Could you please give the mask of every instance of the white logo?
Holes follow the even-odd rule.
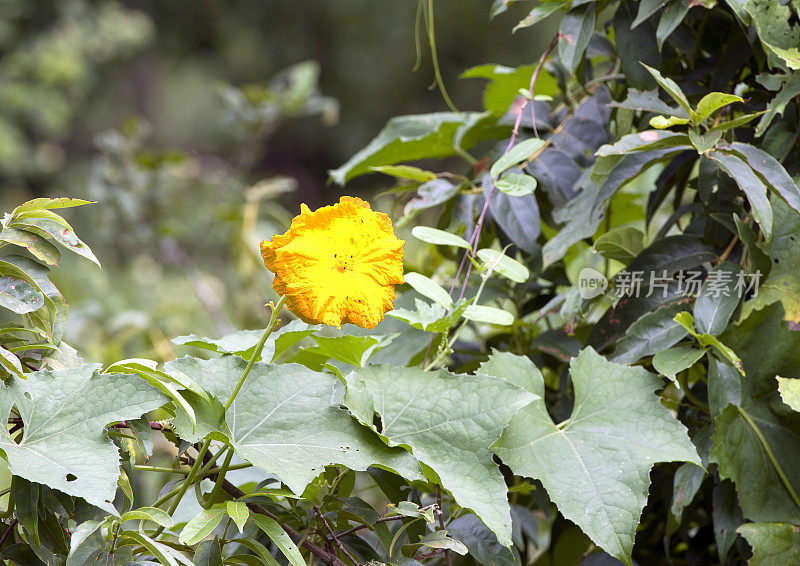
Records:
[[[596,270],[591,268],[585,268],[580,271],[578,279],[578,292],[581,297],[588,300],[596,297],[604,293],[608,287],[608,281],[605,276]]]

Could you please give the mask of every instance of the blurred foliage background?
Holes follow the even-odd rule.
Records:
[[[0,5],[0,182],[3,211],[36,196],[71,196],[97,200],[98,204],[71,213],[69,219],[103,264],[102,271],[87,262],[67,261],[55,276],[71,307],[67,340],[89,359],[106,362],[132,356],[175,357],[170,337],[191,332],[215,337],[237,329],[264,327],[264,303],[272,297],[271,282],[258,254],[258,241],[284,229],[303,201],[313,208],[339,199],[340,189],[327,185],[327,173],[365,145],[392,115],[447,110],[439,93],[429,88],[433,78],[427,39],[421,30],[421,66],[414,73],[416,1],[410,0],[126,0],[1,0]],[[435,5],[438,54],[443,76],[455,104],[462,110],[480,109],[481,85],[473,79],[457,78],[466,68],[489,62],[515,66],[537,61],[551,33],[509,33],[522,14],[513,8],[493,22],[487,20],[490,3],[438,0]],[[391,183],[371,175],[346,190],[369,197]]]

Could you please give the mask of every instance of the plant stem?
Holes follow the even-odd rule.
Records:
[[[211,439],[206,437],[199,451],[198,456],[188,474],[179,489],[175,497],[172,501],[167,512],[170,516],[174,513],[182,498],[185,494],[189,486],[193,484],[198,471],[202,467],[203,459],[211,443]],[[154,538],[164,531],[164,526],[159,526],[152,536]]]
[[[234,452],[232,447],[227,446],[222,450],[227,450],[226,456],[222,466],[219,470],[217,476],[213,489],[208,497],[203,496],[199,489],[200,483],[203,479],[201,475],[199,481],[195,483],[195,487],[198,488],[198,501],[204,509],[210,509],[221,490],[222,482],[224,482],[226,473],[229,469],[231,460]]]
[[[267,339],[272,332],[278,321],[279,314],[282,307],[287,300],[287,296],[283,296],[273,308],[270,320],[246,367],[238,381],[233,391],[224,406],[224,411],[227,412],[238,394],[245,380],[255,363],[260,357]]]
[[[787,491],[796,505],[800,510],[800,499],[788,479],[777,460],[773,452],[762,433],[752,418],[740,405],[737,409],[749,425],[755,434],[768,456],[771,462]]]

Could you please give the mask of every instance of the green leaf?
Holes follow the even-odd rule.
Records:
[[[581,62],[594,30],[596,17],[594,3],[571,9],[561,20],[559,31],[558,54],[560,60],[569,72],[573,73]]]
[[[495,64],[484,64],[469,69],[462,73],[461,78],[481,78],[490,80],[484,92],[483,101],[485,109],[495,114],[504,114],[519,95],[519,88],[528,89],[534,71],[538,65],[529,65],[513,68]],[[545,70],[541,69],[536,84],[536,93],[555,94],[558,92],[557,80]]]
[[[60,244],[69,250],[88,259],[100,267],[99,262],[87,245],[79,239],[72,228],[65,221],[59,222],[49,217],[33,216],[29,216],[24,218],[15,217],[8,227],[19,228],[36,233],[43,237],[50,239]]]
[[[700,333],[719,335],[725,330],[732,315],[738,305],[743,290],[736,287],[742,270],[741,266],[732,262],[725,262],[708,273],[697,298],[693,309],[695,325]]]
[[[132,358],[113,363],[104,370],[105,373],[130,373],[135,374],[149,382],[154,380],[165,381],[177,385],[181,388],[192,392],[209,401],[209,395],[192,379],[188,376],[182,375],[171,375],[158,369],[158,363],[152,360],[137,358]]]
[[[398,335],[360,336],[344,335],[335,337],[311,336],[317,343],[316,347],[306,348],[302,351],[316,353],[339,361],[348,364],[359,367],[365,365],[371,356],[391,342]]]
[[[216,537],[214,539],[210,539],[202,542],[197,548],[194,555],[193,566],[224,566],[222,555],[222,550],[219,539],[220,538]]]
[[[743,115],[721,123],[711,128],[711,131],[716,130],[724,132],[744,125],[765,113],[764,111]]]
[[[512,28],[512,32],[532,26],[542,21],[555,12],[565,8],[569,5],[569,2],[563,2],[561,3],[555,2],[540,5],[533,8],[526,17],[521,20],[517,25]]]
[[[657,462],[683,461],[697,464],[701,463],[685,429],[659,401],[655,391],[663,385],[658,377],[640,367],[625,367],[607,360],[588,347],[571,361],[570,372],[575,393],[574,407],[570,419],[556,426],[551,419],[544,402],[544,383],[541,373],[527,358],[514,357],[516,369],[509,367],[490,368],[492,375],[513,379],[518,385],[524,377],[528,390],[541,397],[512,418],[501,438],[493,445],[496,454],[518,475],[539,479],[562,514],[575,523],[599,546],[610,554],[629,565],[638,521],[646,502],[651,467]],[[480,371],[487,371],[485,363]]]
[[[715,541],[717,545],[718,556],[721,564],[725,564],[727,555],[731,547],[738,537],[736,530],[744,521],[741,510],[738,504],[733,483],[729,480],[723,480],[715,485],[712,494],[712,517],[714,528]]]
[[[800,95],[800,72],[792,72],[785,75],[766,75],[778,78],[778,83],[775,87],[769,89],[778,91],[769,103],[766,111],[763,115],[756,128],[756,136],[759,137],[765,133],[768,127],[776,117],[784,114],[786,107],[796,96]],[[760,80],[765,75],[759,75]]]
[[[0,234],[0,241],[11,243],[25,248],[38,259],[49,265],[56,265],[61,256],[59,250],[52,244],[42,237],[34,233],[24,230],[13,228],[4,228]]]
[[[126,530],[119,534],[119,539],[129,539],[147,549],[156,559],[161,564],[165,566],[178,566],[178,560],[177,556],[181,556],[181,563],[191,566],[191,562],[165,544],[154,540],[140,532]]]
[[[737,407],[729,404],[715,419],[711,460],[719,465],[720,478],[730,478],[734,482],[744,516],[753,521],[796,521],[800,510],[784,485],[759,437],[760,433],[796,493],[800,491],[800,414],[790,411],[781,403],[775,375],[800,379],[800,332],[791,331],[783,318],[781,305],[776,303],[751,313],[741,322],[720,336],[742,359],[745,377],[739,379],[740,399],[739,405],[758,428],[758,434]],[[714,382],[717,375],[709,373],[709,391],[719,388]]]
[[[411,166],[403,165],[398,166],[386,166],[372,167],[371,169],[375,171],[399,178],[424,183],[436,179],[437,177],[435,173]]]
[[[225,508],[213,508],[209,510],[203,510],[186,524],[179,534],[178,541],[181,544],[192,546],[198,543],[211,533],[222,520],[226,513]]]
[[[494,183],[495,187],[510,196],[514,197],[518,197],[534,193],[537,186],[537,182],[535,178],[525,174],[512,172],[505,175]]]
[[[174,526],[174,522],[171,516],[161,509],[153,507],[140,507],[129,511],[124,514],[121,519],[122,523],[129,520],[142,520],[151,521],[167,528],[170,528]]]
[[[223,354],[231,354],[238,355],[246,359],[251,357],[254,349],[263,334],[264,330],[243,330],[215,339],[198,336],[194,334],[177,337],[171,340],[174,344],[191,346],[212,351]],[[319,330],[321,326],[311,326],[299,320],[295,320],[271,332],[264,347],[261,360],[265,362],[273,361],[299,341]]]
[[[777,377],[779,393],[783,402],[795,411],[800,412],[800,379],[792,379],[780,377]]]
[[[643,112],[649,112],[686,119],[688,124],[688,116],[682,108],[677,108],[669,106],[659,98],[657,90],[649,91],[638,91],[632,88],[628,88],[626,98],[621,102],[612,101],[608,106],[623,108]]]
[[[631,24],[629,28],[634,29],[657,12],[663,8],[665,4],[665,0],[642,0],[639,4],[636,17]]]
[[[117,513],[111,502],[116,491],[119,472],[119,452],[104,430],[107,424],[137,417],[164,404],[168,399],[137,377],[123,374],[99,374],[99,363],[61,371],[40,371],[28,374],[27,381],[15,380],[0,390],[0,413],[8,415],[13,404],[18,408],[24,424],[24,435],[18,444],[4,429],[0,434],[0,448],[4,452],[12,473],[82,499],[112,514]]]
[[[306,566],[306,562],[302,557],[298,548],[288,535],[280,526],[276,521],[264,515],[258,514],[254,514],[253,519],[255,523],[273,542],[281,551],[293,566]]]
[[[660,374],[665,376],[672,381],[676,381],[676,374],[691,367],[705,354],[704,350],[691,347],[692,346],[678,346],[658,352],[653,358],[653,366]]]
[[[671,79],[667,77],[663,77],[659,71],[643,63],[642,64],[655,79],[660,86],[664,89],[671,98],[673,98],[686,113],[690,117],[694,117],[695,115],[690,106],[688,100],[678,85]]]
[[[72,532],[70,539],[70,551],[66,561],[66,566],[85,566],[88,555],[95,551],[95,547],[87,540],[101,527],[102,522],[94,520],[88,520],[77,526]]]
[[[245,537],[237,537],[237,543],[241,544],[254,552],[262,561],[257,566],[280,566],[280,563],[276,560],[265,546],[251,538]],[[230,560],[233,557],[229,557]]]
[[[716,162],[737,184],[747,197],[751,205],[754,217],[759,224],[767,239],[771,238],[773,222],[772,208],[767,197],[767,187],[748,165],[747,163],[735,155],[715,150],[708,153],[708,157]]]
[[[0,306],[1,306],[17,314],[24,314],[38,310],[44,305],[44,297],[41,292],[27,281],[8,276],[4,277],[0,277]]]
[[[148,360],[140,360],[151,363],[150,367],[134,363],[127,364],[123,363],[114,364],[107,369],[105,373],[122,372],[134,374],[138,376],[167,397],[174,402],[186,412],[193,424],[196,424],[196,418],[192,406],[178,390],[174,383],[191,382],[190,378],[177,379],[155,369],[156,363]],[[194,383],[194,392],[199,394],[207,398],[207,394]],[[166,376],[167,380],[162,380],[162,375]]]
[[[457,154],[454,142],[454,137],[461,126],[471,123],[480,114],[474,113],[455,113],[442,112],[429,114],[393,117],[375,138],[363,149],[357,153],[338,169],[329,171],[332,180],[341,186],[352,178],[371,172],[373,167],[389,165],[426,158],[442,158]],[[467,150],[483,138],[487,133],[467,136],[460,142],[461,149]]]
[[[0,256],[0,273],[13,276],[18,279],[23,279],[35,287],[44,297],[44,301],[47,308],[47,320],[49,327],[45,330],[49,332],[52,342],[57,344],[61,341],[65,328],[68,308],[59,290],[48,278],[49,270],[32,259],[15,255]]]
[[[674,147],[679,148],[686,147],[688,150],[690,141],[687,135],[670,131],[647,130],[626,135],[612,144],[606,144],[600,147],[595,153],[596,156],[601,157],[621,155],[633,152],[639,152],[650,151]]]
[[[505,326],[513,325],[515,318],[511,313],[495,307],[479,305],[470,305],[464,310],[463,317],[467,320]]]
[[[473,559],[483,566],[519,566],[523,563],[515,547],[504,547],[499,544],[495,535],[473,514],[461,514],[447,524],[447,531],[453,537],[463,542],[467,547]],[[514,517],[514,513],[520,506],[512,506],[512,516],[516,525],[519,517]],[[536,518],[533,519],[534,528],[538,527]],[[530,530],[523,527],[524,533],[529,534]],[[524,512],[529,512],[526,508]]]
[[[790,68],[795,70],[800,69],[800,30],[797,25],[791,23],[793,9],[796,15],[797,6],[766,0],[748,0],[743,7],[751,17],[759,37],[764,45]]]
[[[706,472],[703,468],[692,463],[684,463],[676,470],[674,478],[672,503],[670,509],[671,514],[676,517],[676,522],[680,524],[684,509],[690,504],[699,490],[706,476]]]
[[[530,276],[529,270],[521,263],[497,250],[489,248],[485,248],[477,251],[478,258],[482,261],[485,267],[492,267],[493,271],[496,272],[514,282],[519,283],[523,283],[527,281]]]
[[[798,214],[800,214],[800,189],[778,160],[766,152],[749,144],[735,142],[730,145],[731,150],[741,156],[755,172],[759,174],[766,184]]]
[[[594,249],[604,257],[610,259],[614,259],[626,265],[630,263],[644,248],[644,234],[639,230],[629,226],[621,226],[605,233],[595,240]]]
[[[14,513],[16,518],[25,530],[34,546],[41,546],[40,537],[38,526],[39,524],[39,516],[38,511],[40,495],[40,487],[37,483],[33,483],[21,478],[16,478],[13,484],[13,492],[15,504]]]
[[[457,235],[441,230],[424,226],[415,226],[412,230],[412,235],[419,240],[436,245],[441,245],[454,246],[466,249],[471,247],[467,241]]]
[[[81,199],[60,197],[62,198],[37,198],[26,202],[14,209],[11,216],[17,216],[23,213],[39,210],[47,210],[80,206],[87,204],[95,204],[95,202]]]
[[[420,539],[419,543],[423,546],[430,548],[437,548],[450,550],[460,555],[465,555],[469,552],[467,547],[461,542],[447,536],[445,531],[435,531],[437,532],[430,533]]]
[[[753,548],[753,558],[748,562],[748,566],[775,566],[779,564],[788,566],[800,564],[800,527],[794,524],[776,523],[751,523],[740,526],[737,530]]]
[[[775,232],[771,241],[761,246],[770,258],[771,268],[767,277],[762,281],[757,294],[752,300],[745,304],[744,310],[745,314],[751,310],[776,301],[782,302],[787,321],[800,323],[800,255],[797,251],[798,234],[800,234],[800,216],[780,200],[773,198],[772,203],[775,216]]]
[[[492,462],[489,446],[497,439],[513,414],[536,397],[502,380],[479,375],[452,374],[443,370],[426,372],[420,369],[383,366],[370,366],[348,376],[345,403],[354,415],[366,426],[372,427],[374,413],[380,417],[382,425],[381,436],[392,446],[408,446],[416,457],[435,472],[444,488],[448,490],[459,504],[472,509],[497,536],[503,546],[511,545],[511,523],[505,483],[496,464]],[[442,410],[442,399],[447,399],[447,410]]]
[[[413,272],[403,274],[404,281],[420,294],[434,301],[438,304],[447,309],[453,305],[453,301],[449,294],[431,279],[421,274]]]
[[[425,331],[440,332],[445,332],[455,324],[469,304],[471,300],[462,300],[456,303],[449,311],[437,304],[429,304],[419,299],[415,299],[415,304],[416,310],[402,309],[396,309],[386,313],[387,316],[403,320],[415,328]]]
[[[684,125],[689,123],[689,119],[675,116],[671,116],[667,117],[665,116],[659,115],[650,119],[649,124],[653,127],[659,129],[663,129],[670,128],[676,125]]]
[[[237,398],[226,413],[224,422],[219,422],[220,412],[198,398],[193,397],[198,421],[197,432],[193,433],[190,424],[179,409],[174,422],[181,438],[196,441],[198,434],[214,434],[228,439],[238,455],[264,470],[275,475],[296,494],[301,494],[306,486],[329,465],[342,465],[354,470],[363,470],[372,465],[395,471],[409,480],[422,479],[417,461],[404,450],[388,448],[371,432],[354,421],[347,412],[337,406],[334,395],[339,379],[333,375],[316,372],[297,364],[272,365],[259,362],[254,365]],[[184,357],[165,364],[166,371],[183,373],[193,377],[217,399],[227,399],[247,363],[239,357],[230,356],[206,360]]]
[[[722,137],[722,131],[718,130],[711,130],[704,134],[699,134],[690,129],[687,133],[693,145],[699,154],[703,154],[715,147]]]
[[[713,92],[704,96],[697,105],[696,115],[698,121],[702,121],[711,116],[717,110],[735,102],[744,102],[744,99],[738,96],[719,92]]]
[[[544,146],[545,142],[538,138],[530,138],[516,144],[507,152],[500,157],[490,168],[490,175],[492,179],[496,179],[504,172],[510,168],[526,160]]]
[[[659,49],[661,50],[665,41],[684,19],[689,10],[690,6],[688,0],[669,0],[665,6],[657,27],[656,34],[656,38]]]
[[[646,22],[641,25],[641,29],[635,30],[631,28],[634,20],[633,11],[633,3],[624,2],[619,4],[614,15],[612,24],[614,29],[617,52],[621,65],[622,71],[626,76],[626,81],[629,86],[639,89],[653,89],[658,86],[654,79],[640,63],[645,63],[653,67],[661,67],[662,57],[655,38],[655,26],[650,22]]]

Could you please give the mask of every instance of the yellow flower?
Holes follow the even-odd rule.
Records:
[[[278,294],[287,296],[286,307],[305,322],[312,324],[322,323],[338,327],[343,323],[351,323],[366,328],[373,328],[382,320],[385,312],[392,309],[395,295],[394,285],[403,283],[403,241],[395,237],[390,218],[385,214],[372,211],[369,204],[358,198],[344,196],[336,205],[322,207],[312,213],[305,204],[301,205],[301,214],[293,219],[290,229],[285,234],[272,236],[272,241],[261,241],[261,253],[266,267],[275,273],[273,288]]]

